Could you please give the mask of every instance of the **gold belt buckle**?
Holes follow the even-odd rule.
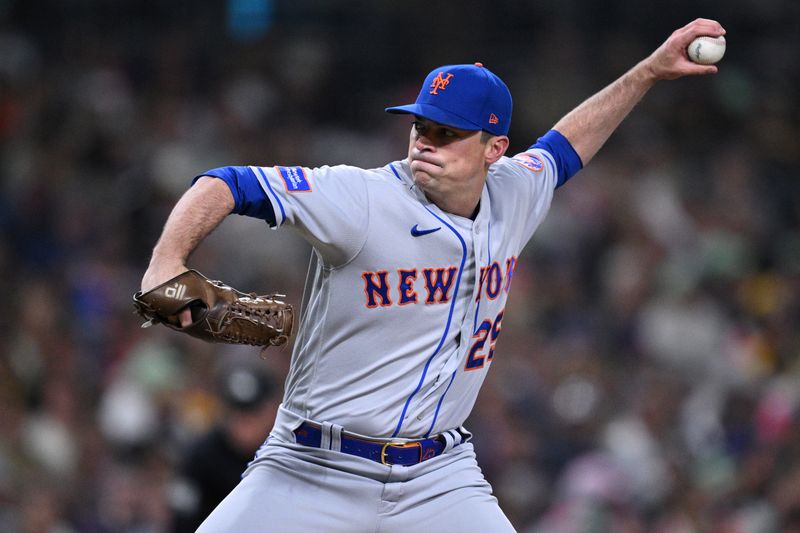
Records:
[[[381,449],[380,460],[381,458],[381,464],[389,466],[393,465],[395,463],[388,463],[386,460],[386,451],[388,447],[403,448],[411,448],[416,446],[419,451],[419,456],[418,463],[422,461],[422,446],[420,441],[414,441],[416,442],[400,443],[396,443],[388,442],[383,445]]]

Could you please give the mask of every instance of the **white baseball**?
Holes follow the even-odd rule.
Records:
[[[702,36],[693,40],[687,48],[688,55],[691,60],[696,63],[706,65],[716,64],[724,55],[726,48],[726,41],[724,36],[714,37],[706,36]]]

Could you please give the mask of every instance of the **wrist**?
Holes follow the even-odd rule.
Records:
[[[186,259],[179,254],[177,254],[173,251],[164,250],[160,250],[157,246],[154,250],[150,260],[149,267],[152,268],[166,269],[180,267],[184,267]]]
[[[648,58],[635,65],[627,74],[630,83],[638,87],[642,88],[644,93],[645,92],[650,89],[660,78],[654,66],[652,61]]]
[[[142,292],[145,292],[163,283],[188,270],[182,261],[177,261],[173,260],[165,261],[153,256],[146,271],[143,276],[141,283]]]

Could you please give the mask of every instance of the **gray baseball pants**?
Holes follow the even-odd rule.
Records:
[[[312,532],[382,533],[406,533],[418,531],[453,532],[506,532],[514,529],[500,508],[476,461],[474,450],[470,443],[461,444],[437,457],[413,466],[389,466],[336,451],[306,447],[289,441],[293,434],[278,423],[267,442],[263,445],[238,486],[227,496],[198,529],[199,533]]]

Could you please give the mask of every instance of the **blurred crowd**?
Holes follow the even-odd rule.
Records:
[[[694,2],[468,1],[457,4],[278,0],[177,1],[0,0],[0,294],[0,469],[0,531],[17,532],[153,533],[172,530],[175,514],[193,503],[184,468],[195,444],[231,418],[231,389],[219,384],[238,369],[266,377],[273,411],[291,352],[272,350],[261,360],[257,349],[208,345],[161,328],[142,329],[130,302],[170,208],[195,175],[225,164],[352,164],[373,168],[404,156],[409,123],[383,113],[383,107],[412,100],[425,73],[438,64],[481,61],[506,80],[515,98],[511,152],[522,151],[572,107],[609,82],[662,42],[672,30],[698,16],[719,19],[727,29],[729,48],[716,76],[663,83],[654,88],[590,165],[556,193],[551,212],[518,263],[496,358],[470,420],[479,462],[516,529],[529,533],[741,533],[800,532],[800,82],[799,5],[789,0],[716,0],[695,11]],[[191,265],[213,278],[263,293],[281,289],[299,307],[309,248],[289,231],[271,232],[262,221],[231,216],[193,255]],[[258,423],[262,439],[270,429],[268,412]],[[255,439],[241,429],[241,443]]]

